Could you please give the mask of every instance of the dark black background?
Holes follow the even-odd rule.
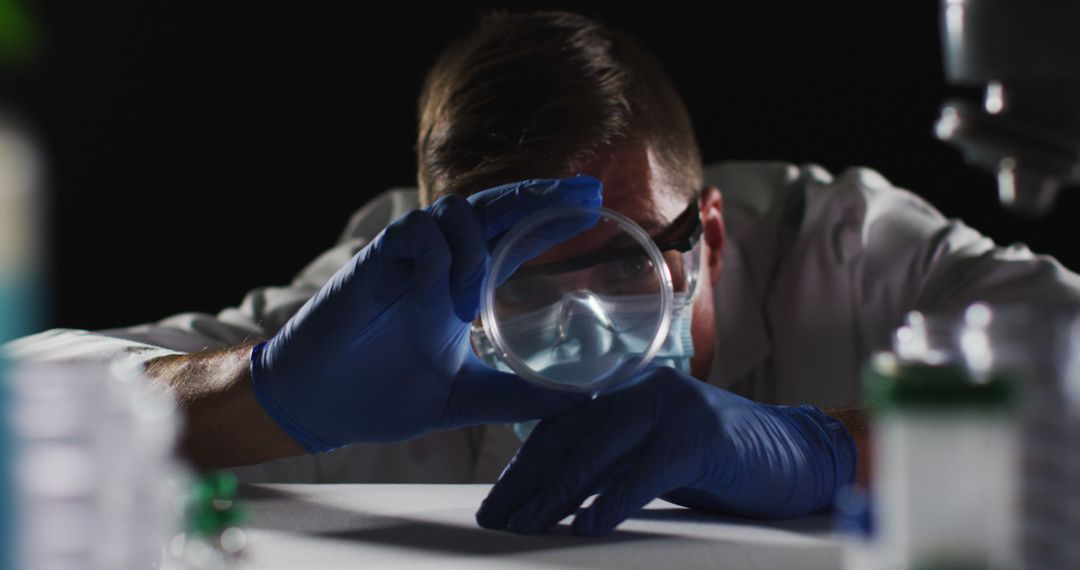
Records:
[[[965,168],[958,152],[932,138],[932,126],[944,97],[975,92],[946,86],[941,68],[937,0],[867,3],[797,2],[522,2],[367,3],[324,0],[196,3],[141,0],[132,2],[55,2],[30,6],[42,32],[42,47],[33,70],[8,87],[6,100],[34,124],[49,161],[52,311],[48,326],[99,328],[149,321],[185,310],[216,311],[239,300],[253,286],[285,283],[308,261],[335,241],[350,213],[383,188],[414,183],[415,104],[424,72],[444,44],[470,27],[479,9],[558,7],[578,10],[633,33],[662,60],[686,99],[707,161],[736,158],[817,162],[836,172],[852,164],[868,165],[1002,242],[1022,241],[1077,268],[1080,258],[1068,242],[1077,199],[1069,192],[1051,217],[1037,222],[1014,219],[998,209],[991,176]]]

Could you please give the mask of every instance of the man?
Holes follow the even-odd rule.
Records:
[[[871,351],[884,346],[907,310],[950,311],[976,301],[1054,300],[1072,306],[1080,305],[1080,280],[1054,261],[1018,247],[1003,249],[870,171],[852,168],[836,178],[818,167],[768,163],[719,164],[703,170],[686,108],[658,65],[629,39],[572,13],[491,16],[471,35],[444,52],[427,78],[421,99],[418,150],[419,193],[397,190],[383,195],[355,215],[338,246],[314,261],[289,287],[256,289],[240,307],[209,315],[180,315],[155,324],[101,332],[51,331],[13,343],[12,353],[28,357],[126,359],[145,366],[148,376],[173,388],[189,419],[182,449],[200,466],[233,466],[299,456],[241,471],[248,480],[491,481],[518,446],[506,425],[455,428],[544,417],[477,515],[482,526],[542,533],[597,491],[604,494],[574,521],[575,533],[605,533],[656,495],[693,508],[766,516],[791,516],[825,508],[854,475],[855,451],[848,430],[809,403],[845,420],[858,437],[858,417],[841,411],[860,405],[859,369]],[[468,335],[491,248],[504,231],[531,212],[559,204],[599,205],[629,215],[657,240],[684,237],[684,213],[696,202],[702,234],[699,246],[703,285],[692,304],[692,346],[674,367],[651,367],[626,388],[590,401],[537,388],[484,366],[469,349]]]

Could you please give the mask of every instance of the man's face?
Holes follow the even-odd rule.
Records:
[[[643,144],[636,144],[604,153],[575,165],[574,171],[600,179],[604,186],[603,195],[603,206],[626,216],[634,221],[659,242],[671,234],[669,230],[677,217],[684,212],[689,204],[686,190],[675,188],[677,183]],[[542,258],[552,260],[577,255],[602,244],[584,244],[581,239],[574,239],[548,251]]]
[[[676,222],[687,210],[699,189],[677,188],[679,177],[672,176],[646,144],[629,144],[601,154],[575,165],[574,172],[593,176],[603,181],[603,206],[630,218],[645,230],[656,243],[666,243],[684,238],[692,227],[693,219],[682,218],[690,224]],[[704,267],[698,287],[705,289],[697,295],[693,310],[692,329],[695,355],[690,363],[694,377],[706,379],[711,365],[713,352],[714,319],[710,279],[706,259],[699,261]],[[590,231],[552,248],[529,264],[547,263],[610,249],[612,235],[602,231]],[[676,292],[686,285],[686,273],[683,269],[681,253],[666,254]],[[709,247],[702,244],[702,250]]]

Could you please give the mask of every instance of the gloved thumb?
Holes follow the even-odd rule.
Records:
[[[506,231],[531,215],[555,207],[575,207],[593,209],[601,207],[603,182],[587,174],[572,177],[560,179],[533,179],[494,188],[475,194],[468,199],[481,223],[485,237],[490,240],[492,249],[500,242]],[[594,226],[599,219],[599,214],[583,213],[552,219],[531,229],[527,235],[520,236],[512,249],[505,252],[506,258],[501,264],[500,272],[496,277],[496,283],[501,283],[520,266],[555,245],[569,239]]]
[[[455,379],[453,387],[439,426],[444,429],[490,423],[512,423],[556,415],[589,399],[588,394],[558,390],[531,383],[518,376],[493,369],[482,362],[474,354],[470,354]]]

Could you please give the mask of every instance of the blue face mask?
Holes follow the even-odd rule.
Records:
[[[693,298],[684,293],[678,293],[674,295],[675,306],[668,335],[660,350],[653,359],[654,364],[671,367],[679,371],[689,375],[691,370],[691,359],[694,354],[691,325],[692,321]]]
[[[591,304],[597,307],[595,315],[586,311],[568,327],[564,320],[551,319],[544,315],[528,315],[511,324],[503,334],[518,336],[513,342],[519,347],[534,343],[538,346],[552,346],[548,336],[568,334],[571,338],[557,349],[538,350],[530,361],[538,369],[545,369],[545,375],[552,377],[564,376],[570,384],[574,375],[574,351],[591,350],[605,351],[612,356],[608,366],[616,366],[627,358],[640,355],[652,339],[638,337],[633,331],[648,327],[635,327],[635,311],[625,309],[630,305],[624,301],[619,304],[620,314],[609,316],[603,312],[604,300],[595,298]],[[694,353],[691,329],[693,297],[686,293],[675,293],[674,307],[668,334],[652,361],[655,365],[668,366],[690,375],[690,362]],[[476,345],[481,358],[491,367],[512,373],[511,368],[498,357],[483,329],[476,327],[473,332]],[[535,426],[537,420],[513,424],[514,431],[523,441]],[[583,377],[596,377],[595,371],[580,371]],[[604,361],[592,358],[592,366]]]

